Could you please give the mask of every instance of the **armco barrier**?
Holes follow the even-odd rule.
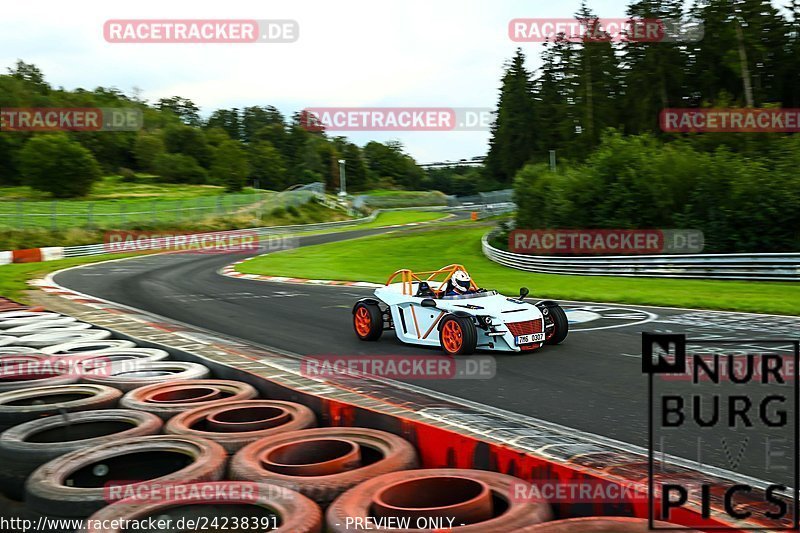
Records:
[[[646,277],[714,279],[771,281],[800,281],[800,253],[728,254],[705,254],[626,256],[573,257],[539,256],[513,253],[493,247],[489,242],[495,232],[490,232],[482,238],[482,251],[487,258],[501,265],[529,272],[601,276]]]
[[[377,211],[369,216],[357,219],[324,223],[280,226],[272,226],[214,232],[200,233],[196,236],[234,235],[241,234],[250,235],[254,233],[260,236],[280,235],[338,227],[346,227],[374,220],[377,215]],[[64,257],[75,257],[95,255],[109,253],[108,247],[105,243],[64,247]],[[151,246],[155,248],[160,244],[164,244],[164,239],[148,239],[141,242],[142,246]]]

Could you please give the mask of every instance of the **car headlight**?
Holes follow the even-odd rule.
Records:
[[[481,316],[477,318],[479,319],[480,324],[487,327],[492,325],[492,318],[489,316]]]
[[[542,315],[545,316],[549,315],[549,310],[547,307],[543,307],[541,310]]]

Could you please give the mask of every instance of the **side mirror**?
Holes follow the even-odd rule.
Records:
[[[519,297],[520,299],[524,299],[529,293],[529,289],[526,287],[521,287],[519,293]]]
[[[430,298],[426,298],[421,301],[421,306],[424,307],[428,307],[433,308],[437,307],[436,301]]]

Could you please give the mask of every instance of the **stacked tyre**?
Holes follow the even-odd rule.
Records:
[[[647,522],[636,518],[614,517],[553,520],[551,506],[545,502],[514,501],[510,496],[518,478],[496,472],[448,468],[423,468],[414,445],[397,435],[367,427],[317,427],[317,415],[303,404],[260,397],[252,385],[238,381],[214,379],[205,365],[170,360],[165,350],[137,347],[132,341],[111,338],[111,333],[54,313],[25,310],[0,313],[0,493],[0,517],[36,520],[41,517],[91,518],[90,524],[124,524],[126,520],[171,520],[172,528],[243,531],[266,530],[307,533],[374,530],[376,522],[395,532],[446,530],[465,532],[493,531],[622,533],[646,531]],[[365,339],[380,335],[383,317],[366,305],[355,310],[354,317]],[[124,530],[89,527],[85,533],[116,533]],[[470,348],[473,340],[453,334],[462,341],[457,348]],[[554,316],[554,343],[558,340],[560,316]],[[210,527],[185,527],[213,519]],[[443,326],[457,332],[458,321]]]

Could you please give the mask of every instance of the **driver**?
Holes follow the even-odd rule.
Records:
[[[467,294],[471,294],[475,292],[471,287],[471,278],[468,273],[462,270],[456,270],[448,281],[444,296],[455,296]]]

